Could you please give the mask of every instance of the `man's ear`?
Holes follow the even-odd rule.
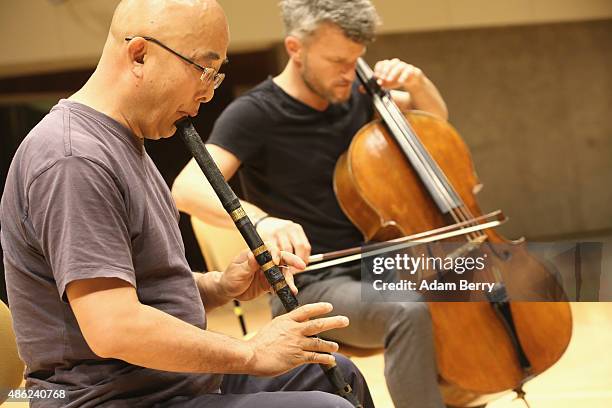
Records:
[[[146,40],[137,37],[129,41],[128,47],[127,51],[130,64],[132,71],[136,76],[141,77],[142,75],[142,69],[147,51],[148,44]]]
[[[303,44],[301,40],[294,36],[287,36],[284,41],[285,47],[290,59],[301,65],[303,56],[303,48],[304,50]]]

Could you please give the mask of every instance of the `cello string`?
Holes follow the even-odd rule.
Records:
[[[405,139],[409,142],[410,147],[414,150],[420,150],[417,155],[423,167],[427,169],[430,177],[438,179],[438,183],[432,183],[438,188],[441,199],[446,202],[450,209],[450,214],[455,222],[468,221],[473,217],[466,217],[466,214],[460,211],[456,212],[457,208],[462,208],[464,204],[459,197],[460,205],[456,207],[451,196],[451,192],[446,189],[446,185],[450,185],[447,180],[442,180],[437,173],[441,171],[433,159],[424,149],[422,145],[415,135],[414,132],[397,106],[388,99],[384,101],[387,109],[390,113],[393,120]],[[473,233],[466,236],[466,239],[474,239],[479,236]],[[457,196],[456,192],[451,191]]]
[[[437,173],[436,169],[444,174],[437,164],[424,148],[420,142],[416,137],[413,130],[407,122],[403,114],[399,113],[397,108],[394,104],[389,106],[393,106],[395,112],[394,119],[396,122],[405,123],[404,134],[403,136],[415,139],[416,142],[413,144],[423,149],[422,156],[428,159],[426,164],[431,166],[436,174]],[[469,211],[462,201],[460,206],[451,209],[451,215],[455,221],[459,220],[464,221],[469,221],[474,219],[473,215]],[[480,237],[484,234],[481,232],[467,234],[467,238],[472,240]],[[443,197],[450,199],[450,194],[444,194]],[[473,221],[470,225],[474,225]],[[452,188],[449,182],[448,185]]]
[[[408,127],[404,116],[399,111],[399,109],[389,97],[385,97],[382,101],[390,115],[390,119],[402,135],[404,140],[414,156],[418,161],[420,167],[424,170],[424,174],[429,178],[440,200],[444,202],[448,206],[449,211],[456,207],[458,203],[453,198],[447,188],[445,188],[444,181],[439,177],[427,156],[418,146],[419,142],[414,136],[414,134]],[[399,139],[397,143],[402,143]]]
[[[411,141],[411,148],[419,150],[419,155],[423,166],[430,169],[429,173],[430,177],[434,177],[439,180],[437,184],[442,191],[440,195],[447,203],[450,209],[450,214],[456,222],[461,221],[469,221],[471,217],[466,218],[466,214],[456,209],[464,206],[463,202],[459,196],[452,187],[437,164],[424,148],[424,147],[403,115],[392,101],[387,101],[388,108],[392,113],[393,119],[402,131],[403,137]],[[466,239],[475,239],[479,235],[472,234]],[[458,197],[459,204],[457,207],[456,202],[450,195]]]
[[[417,162],[412,162],[416,172],[424,175],[430,178],[430,184],[434,190],[437,190],[438,198],[447,205],[451,216],[455,222],[466,221],[473,219],[473,216],[466,216],[465,212],[454,210],[458,207],[465,206],[460,197],[452,187],[437,164],[424,148],[421,142],[415,135],[410,125],[403,114],[392,100],[388,92],[383,96],[374,94],[373,98],[376,106],[377,98],[386,110],[378,109],[384,120],[386,111],[391,117],[384,121],[389,126],[394,125],[397,129],[401,133],[406,144],[402,144],[401,140],[397,140],[405,154],[407,154],[405,149],[409,148]],[[373,72],[367,64],[357,67],[364,73],[366,78],[371,78]],[[468,240],[478,238],[476,234],[464,237]],[[392,134],[396,134],[391,128]],[[420,167],[421,173],[417,167]],[[457,199],[453,199],[452,195]]]
[[[404,136],[403,138],[395,137],[396,141],[417,174],[421,175],[421,181],[429,188],[434,200],[443,212],[450,211],[454,206],[450,197],[444,196],[449,192],[442,187],[440,178],[435,176],[431,168],[425,165],[426,160],[423,156],[419,156],[419,150],[414,146],[409,146],[415,142],[409,138]],[[375,91],[381,88],[376,85],[372,86],[368,86],[375,106],[393,136],[407,132],[402,127],[406,122],[400,111],[401,120],[398,120],[397,113],[399,110],[390,97],[389,92],[385,91],[381,94]],[[373,77],[373,71],[366,62],[359,58],[357,66],[357,74],[365,86]],[[441,203],[449,207],[447,209],[440,206]]]
[[[403,114],[391,98],[389,92],[385,91],[382,95],[376,92],[372,92],[372,96],[374,104],[393,136],[397,135],[396,140],[417,174],[421,175],[421,181],[429,188],[434,200],[442,212],[451,212],[453,208],[457,207],[461,200],[455,192],[455,201],[450,195],[453,191],[443,184],[445,180],[440,177],[435,171],[436,169],[427,160],[428,154],[418,147],[419,143],[417,138],[409,136],[411,132],[406,120]],[[357,73],[365,85],[373,76],[373,72],[369,65],[360,59],[357,66]],[[399,137],[399,133],[402,133],[403,138]],[[457,217],[453,214],[455,221],[457,221]]]
[[[407,143],[407,147],[410,148],[418,160],[421,167],[426,170],[425,174],[436,181],[430,184],[436,189],[439,196],[448,206],[450,215],[456,222],[465,221],[469,221],[472,226],[475,222],[472,213],[454,189],[439,166],[427,151],[416,135],[414,131],[404,115],[387,93],[385,97],[379,97],[390,116],[394,126],[400,131],[401,135]],[[479,231],[477,232],[470,232],[462,236],[468,241],[473,241],[487,235],[483,232]],[[486,268],[482,277],[489,282],[496,282],[489,268]],[[458,207],[452,197],[453,193],[458,198],[459,204]],[[384,112],[380,112],[381,116],[384,118]],[[392,132],[393,135],[400,133]],[[398,144],[402,145],[399,139]],[[468,227],[460,227],[464,229]]]
[[[427,151],[416,135],[410,124],[409,124],[404,115],[394,102],[391,99],[389,95],[386,99],[387,108],[390,110],[395,121],[401,129],[404,137],[411,142],[411,144],[422,161],[428,168],[433,177],[438,178],[438,184],[444,188],[444,194],[454,203],[454,207],[463,203],[460,197],[455,191],[443,172]]]
[[[437,183],[432,183],[434,187],[438,190],[439,197],[448,205],[450,214],[455,222],[465,221],[463,214],[455,212],[455,205],[449,193],[444,187],[444,185],[435,172],[428,160],[426,152],[420,151],[416,156],[423,168],[427,169],[428,176],[437,181]],[[387,98],[384,102],[386,109],[390,114],[393,121],[393,125],[398,128],[404,139],[408,142],[408,146],[413,152],[418,149],[419,141],[414,135],[414,133],[407,124],[404,116],[393,102]],[[475,238],[474,236],[464,236],[468,240]]]
[[[462,207],[458,210],[461,211],[464,215],[464,216],[468,218],[468,220],[474,220],[475,217],[472,214],[467,206],[466,207]],[[484,232],[480,231],[477,234],[477,236],[486,235]]]
[[[421,156],[425,161],[423,165],[427,165],[433,170],[429,173],[441,179],[439,185],[452,189],[452,186],[448,181],[442,171],[417,138],[413,130],[397,106],[391,101],[386,101],[387,108],[392,114],[394,120],[398,126],[402,131],[404,137],[413,140],[412,147],[416,147],[421,151]],[[463,201],[459,198],[461,205],[452,209],[451,214],[455,220],[467,221],[475,219]],[[445,192],[447,194],[440,195],[445,197],[447,202],[451,199],[450,194],[460,197],[453,189],[451,193]],[[483,235],[483,232],[469,234],[473,240]]]
[[[388,115],[385,115],[386,122],[392,133],[395,137],[400,148],[425,186],[440,209],[444,213],[450,212],[456,205],[448,195],[440,181],[435,175],[425,161],[413,144],[413,141],[403,135],[404,131],[400,126],[397,120],[392,116],[392,111],[388,111]]]

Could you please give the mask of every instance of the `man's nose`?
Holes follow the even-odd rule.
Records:
[[[342,72],[341,76],[344,81],[352,82],[354,81],[356,77],[356,73],[354,68],[351,68]]]
[[[198,93],[197,99],[199,103],[207,103],[211,101],[214,95],[215,89],[214,91],[214,87],[211,83],[209,87],[208,85],[204,90],[203,88],[199,94]]]

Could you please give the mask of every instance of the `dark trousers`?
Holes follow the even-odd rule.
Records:
[[[317,365],[308,364],[276,377],[258,377],[246,375],[225,375],[221,387],[221,394],[207,394],[186,400],[176,401],[165,406],[173,408],[251,408],[255,407],[278,408],[348,408],[353,407],[349,402],[336,395],[321,368]],[[365,408],[369,408],[374,406],[367,384],[356,366],[344,356],[336,354],[336,361],[347,381],[352,387],[353,391]]]

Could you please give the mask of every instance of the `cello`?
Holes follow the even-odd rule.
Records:
[[[571,339],[572,319],[570,308],[550,271],[528,252],[525,240],[509,241],[492,229],[477,230],[465,228],[467,232],[459,239],[468,246],[468,252],[487,256],[487,268],[479,272],[478,279],[495,283],[496,290],[492,296],[477,302],[428,302],[433,324],[434,339],[440,386],[446,405],[464,407],[486,404],[502,393],[513,391],[524,400],[523,384],[550,367],[563,355]],[[354,137],[348,150],[338,160],[334,174],[334,190],[341,208],[368,241],[383,241],[437,229],[454,224],[464,226],[475,225],[482,213],[474,196],[480,184],[475,173],[469,150],[455,129],[446,121],[433,115],[416,111],[403,114],[392,100],[389,93],[378,85],[369,66],[360,58],[357,65],[358,78],[372,98],[375,110],[381,117],[363,126]],[[532,302],[512,300],[508,293],[528,293]],[[538,297],[541,291],[530,292],[533,282],[548,289],[545,296]]]

